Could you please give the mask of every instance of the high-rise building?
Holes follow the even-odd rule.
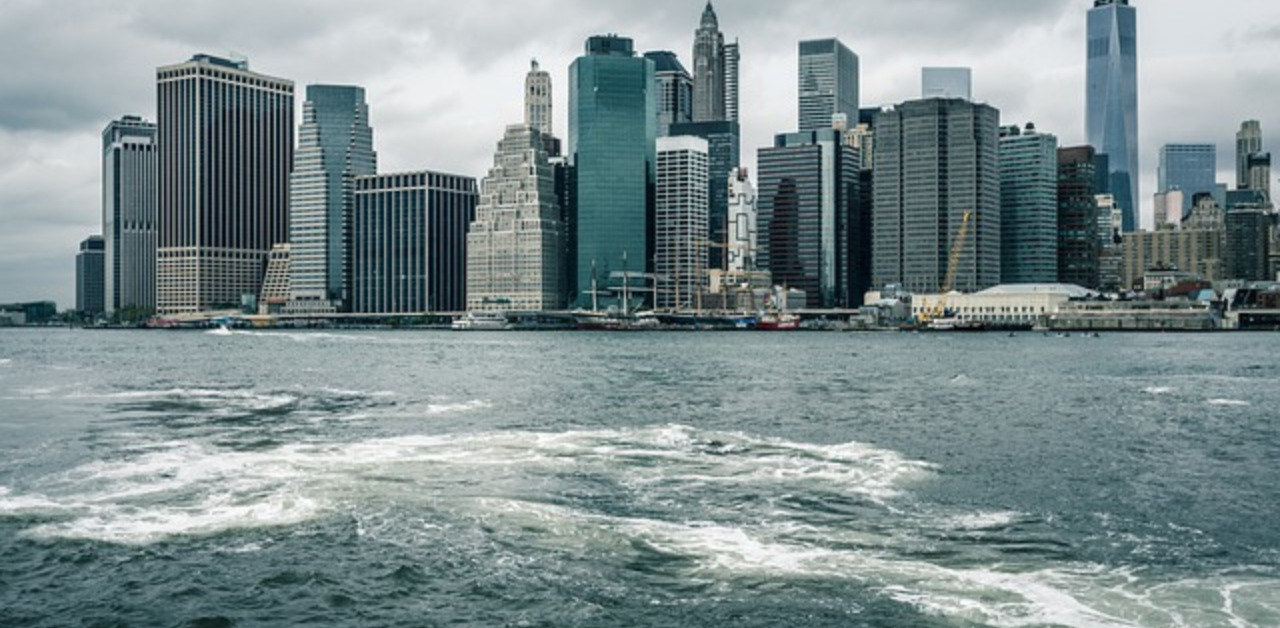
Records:
[[[576,245],[576,276],[574,285],[579,303],[590,303],[593,276],[607,282],[617,273],[644,272],[653,252],[650,233],[657,119],[653,61],[635,55],[632,39],[610,35],[589,38],[585,55],[575,60],[570,69],[569,156],[574,173],[574,213],[571,236]]]
[[[1235,207],[1228,210],[1225,217],[1226,242],[1225,251],[1228,278],[1246,281],[1269,281],[1276,278],[1271,274],[1270,261],[1271,231],[1275,223],[1275,214],[1268,206],[1259,204]]]
[[[859,182],[860,160],[857,149],[845,142],[841,133],[831,129],[775,136],[775,146],[759,150],[758,239],[757,262],[760,269],[771,271],[775,284],[804,291],[809,304],[824,307],[859,307],[870,283],[869,251],[859,250],[852,244],[865,240],[864,232],[870,228],[869,216],[859,202]]]
[[[1059,278],[1058,169],[1057,153],[1058,141],[1054,135],[1037,132],[1034,125],[1028,124],[1025,131],[1014,125],[1001,132],[1000,147],[1002,259],[1002,284],[1055,283]]]
[[[842,113],[851,126],[859,117],[859,57],[836,38],[819,40],[804,41],[799,44],[799,124],[801,132],[813,131],[831,128],[834,116]]]
[[[729,195],[723,179],[740,166],[740,128],[737,122],[719,121],[674,125],[671,129],[672,135],[698,137],[707,141],[709,146],[709,178],[707,183],[709,204],[709,230],[706,237],[714,242],[721,243],[725,241]],[[712,248],[708,253],[708,265],[712,268],[724,268],[724,249]]]
[[[105,312],[105,244],[102,236],[94,235],[81,242],[76,259],[76,310],[83,316],[96,316]]]
[[[1138,287],[1146,273],[1154,269],[1175,269],[1197,275],[1209,281],[1225,279],[1226,269],[1224,253],[1225,214],[1209,194],[1202,194],[1199,198],[1190,218],[1182,229],[1165,229],[1127,233],[1123,235],[1124,288]]]
[[[354,312],[370,314],[415,314],[431,312],[459,312],[466,309],[467,231],[474,218],[478,198],[476,181],[470,177],[423,171],[358,177],[356,181],[355,210],[352,223],[352,300]]]
[[[661,308],[684,309],[694,305],[706,286],[708,214],[708,142],[702,138],[689,136],[675,136],[658,139],[657,144],[656,219],[655,231],[656,245],[655,274],[657,278],[656,306]]]
[[[1154,200],[1154,228],[1158,229],[1170,226],[1175,227],[1179,226],[1184,216],[1185,194],[1181,189],[1175,187],[1166,192],[1156,193]]]
[[[1099,254],[1099,289],[1114,292],[1120,291],[1123,287],[1124,271],[1123,228],[1123,213],[1111,194],[1105,193],[1096,196],[1098,222]],[[1095,160],[1097,172],[1105,174],[1107,170],[1104,156]]]
[[[655,73],[655,94],[657,101],[657,112],[658,120],[657,137],[669,137],[672,125],[691,123],[693,118],[693,79],[673,52],[665,51],[646,52],[645,57],[654,63]]]
[[[874,217],[874,283],[878,288],[896,284],[913,293],[936,294],[942,290],[948,271],[950,254],[962,232],[966,214],[970,215],[968,234],[961,245],[954,289],[972,293],[1001,283],[1001,197],[999,163],[999,111],[989,106],[956,99],[929,99],[905,102],[876,116],[875,124]]]
[[[732,273],[744,273],[757,270],[758,234],[758,217],[757,194],[746,168],[738,168],[729,178],[729,234],[727,239],[728,253],[728,270]]]
[[[1263,152],[1263,140],[1260,122],[1256,120],[1249,120],[1242,123],[1241,128],[1236,137],[1237,141],[1236,159],[1237,163],[1237,189],[1249,189],[1251,182],[1249,160],[1250,156]]]
[[[1272,198],[1271,175],[1271,167],[1272,161],[1270,153],[1256,153],[1248,156],[1249,185],[1247,189],[1262,192],[1268,200]]]
[[[1137,22],[1136,11],[1127,0],[1096,0],[1088,15],[1087,38],[1087,137],[1090,144],[1109,157],[1111,190],[1123,212],[1125,232],[1136,230],[1139,226],[1140,190],[1137,58]]]
[[[156,305],[157,197],[157,126],[136,116],[126,116],[107,125],[103,133],[103,232],[106,269],[105,280],[105,312],[111,313],[132,310],[136,315],[153,311]]]
[[[734,122],[740,122],[740,75],[741,57],[740,44],[736,41],[725,45],[724,50],[725,80],[725,119]]]
[[[1091,289],[1098,289],[1100,285],[1102,238],[1099,234],[1100,226],[1097,187],[1097,163],[1095,150],[1089,146],[1061,148],[1058,152],[1057,226],[1058,236],[1058,282],[1077,285]]]
[[[376,158],[364,88],[350,86],[310,85],[307,90],[290,188],[290,309],[299,312],[323,313],[345,310],[349,291],[348,252],[350,222],[354,204],[354,178],[376,173]]]
[[[541,69],[537,60],[532,60],[530,71],[526,74],[525,95],[525,124],[537,130],[543,136],[554,136],[554,104],[552,78],[550,73]]]
[[[726,55],[724,37],[719,29],[718,18],[710,1],[704,10],[699,27],[695,34],[694,52],[693,121],[698,122],[722,121],[728,119],[726,112]]]
[[[1168,144],[1161,147],[1158,174],[1158,192],[1165,193],[1175,189],[1181,191],[1183,203],[1178,209],[1180,214],[1190,213],[1195,195],[1203,193],[1214,194],[1217,184],[1217,153],[1216,146],[1212,144]]]
[[[972,100],[972,69],[965,67],[925,67],[922,71],[922,99],[935,98]]]
[[[187,62],[158,68],[159,216],[158,220],[157,309],[161,314],[177,314],[238,307],[243,297],[259,295],[268,255],[275,244],[288,242],[289,187],[294,153],[294,83],[250,71],[247,61],[234,61],[201,54]]]
[[[484,181],[479,203],[467,239],[467,309],[471,311],[514,311],[535,312],[564,308],[565,292],[562,259],[565,239],[559,202],[555,190],[555,177],[540,131],[527,125],[508,126],[494,156],[494,164]]]

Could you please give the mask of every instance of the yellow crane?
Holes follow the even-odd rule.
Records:
[[[963,254],[972,218],[972,211],[966,211],[963,216],[963,222],[951,249],[946,277],[941,289],[940,297],[934,306],[923,310],[923,318],[922,322],[927,323],[932,320],[945,317],[949,295],[955,288],[960,260]]]

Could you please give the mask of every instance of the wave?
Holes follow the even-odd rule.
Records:
[[[1207,404],[1212,406],[1227,407],[1247,407],[1252,406],[1250,402],[1242,400],[1232,399],[1219,398],[1207,400]]]
[[[1149,395],[1160,396],[1173,394],[1177,390],[1171,387],[1157,386],[1144,388],[1143,392]]]

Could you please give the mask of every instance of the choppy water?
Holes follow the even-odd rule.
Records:
[[[1118,336],[1090,339],[809,334],[471,335],[443,333],[250,333],[238,334],[0,331],[0,626],[682,626],[1256,628],[1280,626],[1280,389],[1280,336]]]

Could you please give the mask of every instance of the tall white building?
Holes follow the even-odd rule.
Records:
[[[708,190],[709,144],[705,139],[687,136],[659,138],[657,143],[656,212],[656,249],[655,272],[657,279],[656,305],[660,308],[682,309],[694,305],[699,294],[704,289],[707,263],[709,207]]]
[[[532,60],[531,69],[526,77],[525,98],[525,123],[539,131],[543,136],[553,136],[553,96],[552,79],[550,73],[541,69],[537,60]]]
[[[728,269],[730,273],[743,273],[756,270],[756,252],[758,248],[758,221],[757,194],[746,168],[739,168],[728,177],[729,194],[728,253]]]
[[[467,308],[471,311],[543,311],[561,309],[565,306],[566,287],[561,264],[565,239],[552,169],[541,131],[528,125],[514,125],[508,127],[495,155],[494,164],[484,182],[475,218],[467,238]]]

